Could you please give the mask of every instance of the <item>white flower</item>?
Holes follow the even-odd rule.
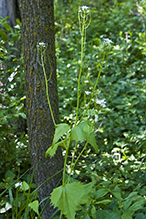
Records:
[[[69,68],[71,65],[72,64],[67,64],[67,68]]]
[[[83,13],[81,12],[89,13],[89,7],[85,6],[81,6],[79,12],[80,12]]]
[[[105,37],[104,42],[106,45],[114,42],[108,38],[106,38]]]
[[[44,42],[39,42],[37,46],[38,47],[45,47],[46,46]]]
[[[106,103],[105,99],[99,100],[101,99],[96,99],[96,103],[100,105],[104,108],[106,107]]]
[[[85,94],[88,95],[92,92],[89,91],[85,91]]]
[[[20,187],[18,186],[22,186],[22,181],[21,183],[19,182],[15,184],[15,188]]]

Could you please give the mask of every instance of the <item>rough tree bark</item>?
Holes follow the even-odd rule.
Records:
[[[19,0],[0,0],[0,17],[6,18],[5,17],[9,16],[8,22],[9,20],[9,25],[12,27],[16,25],[16,18],[17,18],[21,19],[20,14],[19,6],[18,1]]]
[[[51,160],[48,156],[47,160],[45,157],[45,153],[49,146],[51,145],[54,133],[54,125],[51,116],[47,101],[45,87],[45,82],[43,70],[38,61],[37,52],[37,44],[40,42],[44,42],[46,46],[46,53],[48,57],[46,57],[45,65],[47,77],[49,80],[50,74],[52,74],[51,78],[48,82],[49,95],[51,103],[54,116],[57,124],[59,121],[59,115],[57,87],[56,70],[55,47],[54,20],[54,5],[53,0],[21,0],[22,35],[23,47],[24,63],[26,94],[27,121],[28,129],[29,141],[30,153],[33,169],[38,164],[35,174],[34,178],[37,185],[38,186],[51,176],[63,168],[63,160],[60,148],[55,156]],[[40,188],[38,192],[40,201],[49,196],[52,191],[60,181],[62,173],[54,177]],[[54,211],[50,204],[48,205],[43,214],[43,219],[49,219]],[[51,68],[49,67],[51,62]]]

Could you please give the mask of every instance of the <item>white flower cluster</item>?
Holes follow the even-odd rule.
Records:
[[[106,45],[113,43],[113,41],[108,38],[106,38],[105,37],[104,42]]]
[[[84,12],[85,13],[89,13],[89,7],[85,6],[81,6],[79,12],[80,13]]]
[[[46,47],[45,43],[43,42],[39,42],[37,46],[38,47]]]

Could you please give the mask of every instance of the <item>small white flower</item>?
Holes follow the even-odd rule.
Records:
[[[20,187],[18,186],[22,186],[22,181],[21,183],[19,182],[15,184],[15,188]]]
[[[44,42],[41,42],[38,44],[42,46],[45,47],[45,43]]]
[[[106,38],[105,37],[104,42],[106,45],[109,44],[113,43],[113,41],[108,38]]]
[[[101,99],[96,99],[96,103],[100,105],[104,108],[106,107],[106,103],[105,99],[99,100]]]
[[[81,6],[79,12],[82,12],[89,13],[89,7],[85,6]]]
[[[89,91],[85,91],[85,94],[88,95],[92,92]]]
[[[67,64],[67,68],[69,68],[71,65],[72,64]]]
[[[98,115],[95,115],[95,122],[99,121],[98,120]]]
[[[39,47],[45,47],[46,46],[44,42],[38,42],[40,43],[36,46]]]

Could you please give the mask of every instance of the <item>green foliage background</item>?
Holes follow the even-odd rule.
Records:
[[[76,112],[77,82],[80,64],[80,35],[78,17],[79,6],[86,5],[91,9],[91,23],[86,33],[86,43],[83,70],[83,76],[81,82],[81,96],[80,113],[84,111],[85,106],[88,102],[104,56],[105,55],[104,63],[98,85],[91,104],[91,112],[87,119],[91,120],[95,119],[96,137],[99,153],[96,153],[89,144],[84,154],[81,158],[76,168],[73,181],[79,180],[83,183],[94,182],[94,186],[90,194],[90,199],[86,204],[82,205],[82,210],[77,211],[76,218],[117,219],[142,219],[146,218],[146,160],[145,156],[146,144],[146,31],[145,27],[146,21],[146,8],[144,0],[139,1],[137,6],[136,1],[108,0],[90,1],[55,0],[55,6],[56,50],[60,120],[69,124],[74,121]],[[19,57],[12,51],[16,50],[16,43],[20,38],[20,25],[19,21],[14,31],[7,26],[5,20],[0,20],[5,29],[0,32],[1,36],[0,43],[0,80],[1,84],[0,105],[1,105],[0,114],[0,192],[9,187],[12,182],[15,184],[16,179],[29,168],[27,133],[26,129],[20,131],[19,125],[22,117],[25,121],[25,99],[23,69],[23,56]],[[5,193],[0,202],[0,209],[3,209],[7,203],[11,204],[9,194]],[[0,218],[11,218],[11,208],[0,212]],[[25,180],[29,185],[30,177],[26,174],[20,181]],[[13,184],[12,189],[14,199],[16,196],[16,190]],[[78,146],[78,150],[81,151],[83,147],[82,142]],[[71,147],[69,159],[72,156],[73,146]],[[10,174],[10,170],[14,175]]]

